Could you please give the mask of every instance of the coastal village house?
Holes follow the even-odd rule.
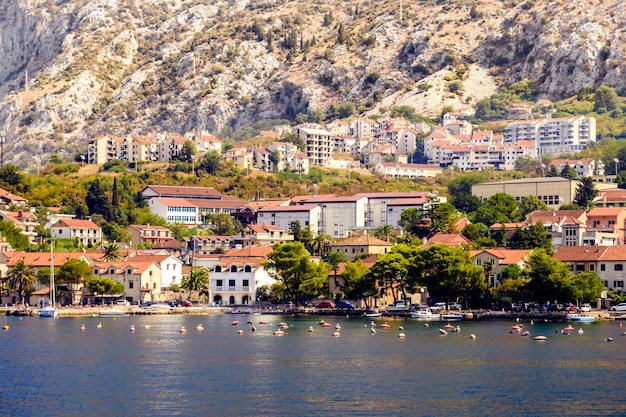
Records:
[[[603,281],[606,288],[617,290],[624,291],[624,283],[626,280],[626,246],[622,245],[616,246],[589,246],[569,247],[563,246],[555,253],[554,258],[571,264],[571,270],[573,274],[584,272],[594,272],[598,274]]]
[[[51,233],[53,238],[58,238],[75,239],[82,245],[93,247],[101,243],[102,239],[102,231],[100,227],[91,220],[65,219],[61,219],[51,226]]]
[[[472,250],[469,251],[470,256],[473,260],[475,266],[483,268],[485,272],[485,277],[491,288],[497,288],[499,285],[497,278],[504,267],[515,264],[522,268],[524,267],[524,262],[532,251],[530,250],[515,250],[503,248],[490,248],[492,249]]]
[[[0,211],[0,219],[12,223],[16,228],[21,230],[21,233],[27,237],[30,243],[37,243],[37,227],[39,224],[36,215],[29,211],[20,210],[14,212]]]
[[[127,228],[132,237],[132,243],[137,244],[148,243],[152,245],[158,245],[174,238],[173,237],[172,232],[168,229],[162,226],[140,225],[131,225]]]
[[[366,234],[365,235],[353,236],[347,238],[340,241],[332,242],[329,245],[329,252],[337,252],[344,253],[349,260],[352,261],[358,257],[362,257],[373,254],[384,254],[390,251],[393,244]]]
[[[92,271],[94,276],[102,278],[109,278],[124,285],[125,289],[124,293],[118,295],[132,303],[148,301],[156,301],[161,299],[161,268],[154,262],[149,262],[135,261],[131,259],[130,261],[110,262],[94,262],[92,266]],[[83,298],[83,304],[93,303],[96,304],[99,302],[96,296],[92,295],[87,291],[84,291]]]
[[[256,295],[258,287],[271,285],[276,282],[260,264],[267,260],[267,255],[272,252],[272,248],[265,246],[251,246],[243,249],[232,249],[221,257],[218,264],[214,266],[214,270],[210,274],[210,289],[214,303],[221,305],[247,305],[256,303]]]

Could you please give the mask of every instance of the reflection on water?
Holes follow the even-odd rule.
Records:
[[[220,415],[271,416],[314,415],[388,416],[407,415],[436,416],[569,415],[626,415],[626,406],[622,404],[626,338],[616,322],[583,325],[584,334],[560,335],[563,323],[526,324],[532,335],[548,335],[548,342],[538,342],[510,331],[511,322],[461,322],[462,332],[441,336],[437,329],[442,323],[432,323],[428,329],[415,320],[391,322],[392,328],[371,334],[368,320],[334,318],[332,328],[321,328],[313,318],[238,316],[239,325],[231,327],[232,316],[150,316],[70,319],[10,318],[10,330],[0,334],[2,385],[0,403],[4,415],[74,416],[146,415],[161,416]],[[277,323],[286,320],[290,325],[284,337],[272,336]],[[341,337],[332,337],[335,322],[341,325]],[[399,325],[403,325],[406,338],[398,338]],[[188,331],[183,335],[179,331],[183,325]],[[259,324],[261,317],[270,324]],[[194,330],[199,323],[205,330]]]

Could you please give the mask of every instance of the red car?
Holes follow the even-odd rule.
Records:
[[[333,302],[329,301],[324,301],[315,306],[318,308],[329,308],[333,309],[335,308],[335,304]]]
[[[181,301],[180,300],[179,306],[182,307],[191,307],[193,306],[192,302],[185,300]]]

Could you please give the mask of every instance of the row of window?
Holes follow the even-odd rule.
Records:
[[[236,280],[234,279],[229,279],[228,282],[228,287],[235,287],[236,285]],[[225,280],[219,279],[215,281],[216,283],[216,287],[221,287],[224,285],[224,281],[227,281]],[[249,280],[247,279],[243,279],[242,282],[242,286],[245,287],[249,287]]]
[[[240,272],[242,271],[238,266],[234,265],[233,265],[229,268],[223,268],[222,266],[218,265],[216,265],[214,271],[217,272]],[[248,273],[252,272],[252,266],[248,265],[247,265],[243,268],[243,272],[247,272]]]
[[[576,267],[576,272],[584,272],[585,270],[585,264],[577,264]],[[624,269],[624,265],[622,264],[614,264],[614,271],[623,271]],[[589,271],[594,273],[595,269],[595,264],[591,263],[590,265],[589,263]],[[600,271],[606,271],[606,264],[600,264]],[[574,267],[570,267],[571,270]]]

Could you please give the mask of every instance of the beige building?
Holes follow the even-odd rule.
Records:
[[[549,207],[554,209],[564,204],[572,203],[579,181],[558,177],[551,177],[549,178],[531,178],[476,184],[472,185],[472,194],[485,200],[497,193],[505,193],[511,195],[519,202],[523,198],[530,195],[535,195]]]
[[[368,235],[361,235],[347,238],[338,242],[333,242],[329,244],[330,252],[340,252],[345,254],[350,261],[354,260],[358,257],[374,254],[383,254],[388,253],[393,245],[390,243]]]
[[[162,226],[140,225],[131,225],[127,228],[132,236],[132,243],[136,244],[149,243],[153,245],[157,245],[173,238],[172,232],[168,229]]]

